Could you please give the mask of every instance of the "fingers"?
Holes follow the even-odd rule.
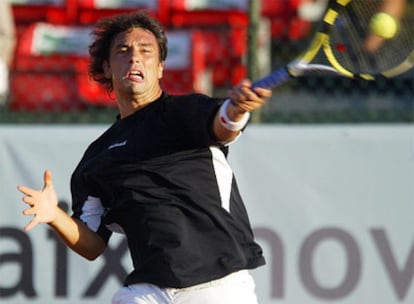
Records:
[[[18,186],[17,189],[22,193],[28,196],[31,196],[35,191],[36,190],[23,186]]]
[[[17,189],[25,195],[22,199],[23,202],[31,206],[35,205],[34,204],[34,198],[33,198],[36,194],[36,190],[34,190],[30,188],[23,186],[18,186]]]
[[[258,97],[262,98],[266,98],[271,97],[272,93],[272,90],[264,88],[258,87],[252,88],[252,84],[250,80],[246,79],[242,81],[241,81],[239,85],[240,88],[242,92],[246,94],[250,97],[256,98]]]
[[[242,98],[246,100],[253,100],[253,101],[271,97],[272,93],[272,90],[258,87],[253,88],[251,87],[252,85],[251,81],[246,79],[246,80],[241,81],[233,90],[233,92],[237,94]]]
[[[37,219],[35,208],[28,208],[23,211],[23,214],[26,216],[34,216],[34,218],[24,227],[24,231],[29,231],[35,227],[39,222],[38,217]]]
[[[32,216],[36,215],[36,213],[35,208],[28,208],[24,210],[23,209],[23,214],[27,216]]]
[[[39,224],[39,222],[36,217],[31,221],[24,227],[24,231],[26,231],[26,232],[31,230],[32,229],[38,224]]]
[[[31,204],[31,197],[35,196],[39,191],[25,186],[18,186],[17,189],[26,196],[23,199],[24,202],[30,204]],[[47,170],[44,173],[44,185],[42,190],[44,190],[47,188],[52,186],[52,176],[53,178],[51,171]]]
[[[272,91],[268,89],[260,88],[255,88],[253,89],[256,94],[262,98],[270,98],[272,95]]]
[[[267,98],[271,97],[272,91],[267,89],[261,88],[251,88],[252,82],[246,79],[242,81],[229,92],[229,96],[233,102],[233,104],[237,106],[244,111],[250,112],[260,107],[265,104]]]
[[[43,189],[44,189],[52,185],[52,172],[48,170],[45,170],[44,175],[44,185]]]
[[[250,81],[246,79],[247,80],[243,80],[237,87],[236,85],[236,91],[238,91],[240,95],[244,100],[253,100],[258,99],[258,97],[254,90],[252,90]]]
[[[52,183],[52,174],[50,170],[46,170],[43,176],[44,184],[43,189],[37,190],[24,186],[18,186],[17,188],[24,196],[22,199],[22,201],[30,206],[21,213],[26,216],[31,216],[35,217],[24,227],[24,231],[28,231],[32,229],[37,225],[42,222],[46,222],[50,221],[50,214],[48,213],[49,205],[48,205],[51,200],[57,200],[53,197],[54,191]]]

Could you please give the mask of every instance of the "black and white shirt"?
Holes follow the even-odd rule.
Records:
[[[178,96],[170,96],[164,93],[159,99],[126,118],[117,120],[108,130],[89,146],[73,174],[71,184],[74,217],[83,221],[107,242],[113,231],[122,231],[126,235],[134,268],[125,281],[125,285],[143,282],[150,283],[163,287],[182,288],[216,279],[238,270],[255,268],[265,263],[261,248],[255,243],[247,214],[231,169],[226,159],[228,148],[215,140],[211,130],[213,118],[223,100],[197,94]]]

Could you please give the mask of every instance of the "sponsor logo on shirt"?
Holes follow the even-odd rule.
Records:
[[[127,140],[124,140],[124,141],[117,143],[115,143],[109,146],[108,149],[108,150],[119,147],[124,146],[127,144]]]

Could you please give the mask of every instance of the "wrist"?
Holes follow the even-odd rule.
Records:
[[[250,117],[250,113],[249,112],[245,112],[241,114],[241,119],[234,121],[229,117],[228,112],[229,105],[233,103],[232,102],[231,99],[227,99],[221,106],[218,113],[219,117],[220,124],[225,128],[228,130],[233,131],[239,131],[243,129],[246,125],[248,122]]]

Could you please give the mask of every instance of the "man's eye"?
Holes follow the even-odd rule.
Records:
[[[118,47],[116,52],[119,53],[126,53],[128,50],[128,48],[126,47]]]
[[[141,50],[143,51],[141,52],[146,53],[151,53],[152,51],[152,50],[148,48],[145,48]]]

